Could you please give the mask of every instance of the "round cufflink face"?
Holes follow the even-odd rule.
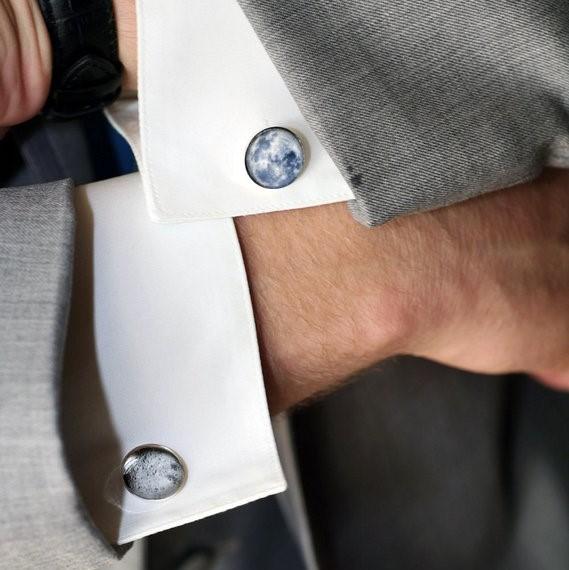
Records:
[[[170,497],[179,491],[184,485],[187,479],[187,471],[184,463],[178,455],[168,448],[157,445],[145,445],[134,449],[123,459],[122,470],[123,480],[128,491],[138,497],[149,500],[160,500]]]
[[[290,130],[280,127],[271,127],[260,132],[253,138],[247,149],[245,159],[245,166],[250,177],[255,183],[264,188],[275,189],[286,187],[291,184],[300,176],[305,164],[305,153],[300,139]]]

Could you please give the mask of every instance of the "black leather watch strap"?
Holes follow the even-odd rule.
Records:
[[[112,0],[38,0],[50,35],[53,53],[53,69],[51,89],[48,101],[44,109],[44,114],[50,117],[61,118],[72,118],[96,111],[118,99],[121,91],[122,67],[118,55],[118,42]]]

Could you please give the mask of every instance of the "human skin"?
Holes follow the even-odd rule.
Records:
[[[436,211],[406,217],[371,230],[354,223],[344,204],[246,217],[236,220],[250,279],[271,409],[278,412],[315,394],[330,391],[358,371],[396,354],[411,354],[469,370],[486,373],[529,372],[555,388],[569,389],[569,171],[549,170],[537,181],[494,193]]]
[[[39,113],[47,98],[51,81],[52,61],[51,45],[46,27],[37,0],[0,0],[0,130],[23,122]],[[119,54],[125,68],[123,80],[123,89],[127,92],[136,90],[136,17],[134,0],[116,0],[114,4],[119,37]]]
[[[527,372],[555,388],[569,389],[569,171],[550,170],[537,180],[432,212],[405,217],[370,230],[353,221],[344,204],[237,218],[236,224],[249,277],[270,406],[274,414],[317,394],[330,391],[358,371],[397,354],[413,354],[472,371],[492,373]],[[13,125],[37,114],[47,96],[51,69],[48,33],[33,0],[0,0],[0,123],[0,127]],[[136,90],[136,21],[134,0],[115,0],[121,59],[125,67],[125,89]]]
[[[42,108],[48,93],[51,74],[51,46],[41,13],[35,0],[0,0],[0,128],[15,125],[35,115]]]

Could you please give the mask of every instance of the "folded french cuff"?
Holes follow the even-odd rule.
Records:
[[[155,222],[179,222],[225,218],[353,200],[352,191],[303,117],[278,72],[236,1],[206,0],[157,2],[138,0],[139,28],[140,166],[149,214]],[[267,188],[254,181],[246,164],[246,152],[257,133],[278,126],[293,133],[301,143],[304,152],[302,172],[291,184],[277,188]],[[290,155],[282,146],[254,156],[255,165],[271,174],[280,173]]]
[[[69,357],[65,367],[67,448],[76,483],[96,525],[112,543],[122,544],[162,530],[188,523],[286,489],[268,413],[248,283],[232,219],[170,225],[153,223],[148,217],[140,176],[135,174],[77,189],[77,248],[75,280],[67,350]]]

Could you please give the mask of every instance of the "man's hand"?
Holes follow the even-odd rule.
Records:
[[[52,62],[51,44],[43,17],[36,0],[0,0],[0,128],[12,126],[30,119],[41,110],[47,99],[51,82]],[[120,58],[125,68],[123,83],[125,91],[136,90],[136,23],[135,0],[113,0],[119,37]]]
[[[343,204],[242,218],[236,222],[249,271],[271,408],[276,413],[316,393],[328,391],[358,371],[396,354],[413,354],[469,370],[491,373],[522,371],[532,373],[548,384],[569,390],[569,171],[550,171],[537,182],[490,194],[438,211],[410,216],[369,231],[354,222]]]

